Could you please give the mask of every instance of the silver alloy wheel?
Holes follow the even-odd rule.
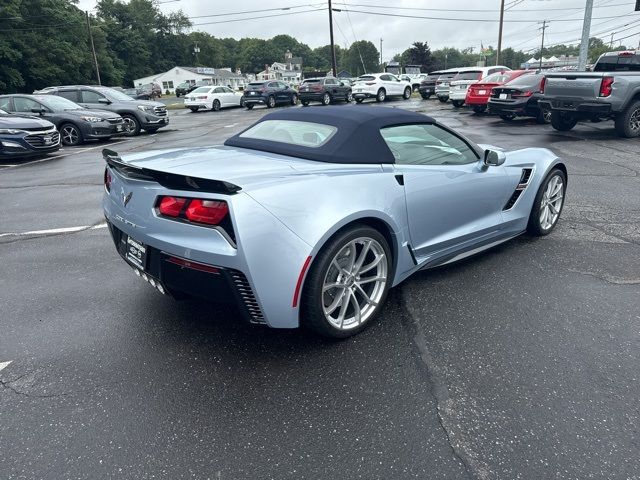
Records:
[[[124,117],[123,119],[124,129],[127,134],[131,134],[135,131],[136,127],[135,121],[132,118],[128,117]],[[197,111],[197,107],[196,110],[190,109],[194,112]]]
[[[271,109],[272,108],[274,107],[276,102],[275,103],[275,98],[272,96],[271,95],[268,99],[268,105]]]
[[[631,131],[635,134],[637,134],[640,130],[640,108],[637,108],[631,115],[629,121],[629,127]]]
[[[351,102],[353,101],[353,97],[352,92],[348,92],[347,96],[346,97],[346,101],[350,103]]]
[[[357,327],[368,320],[377,308],[384,293],[388,274],[388,268],[385,250],[379,242],[369,237],[360,237],[350,241],[334,256],[324,278],[322,290],[322,300],[323,312],[327,321],[334,327],[340,330],[349,330]]]
[[[386,92],[384,89],[380,89],[377,95],[377,100],[381,102],[385,100],[386,98]]]
[[[331,101],[331,98],[329,94],[327,93],[326,93],[323,95],[322,102],[324,105],[329,105]]]
[[[76,127],[69,125],[65,125],[62,130],[62,135],[63,143],[70,145],[76,145],[79,141],[79,133]]]
[[[555,224],[560,214],[563,202],[564,186],[562,177],[558,174],[553,176],[547,184],[543,195],[541,201],[539,212],[539,218],[540,226],[544,231],[551,229]]]
[[[547,109],[544,109],[543,112],[543,118],[545,122],[546,123],[550,123],[552,114],[551,110]]]

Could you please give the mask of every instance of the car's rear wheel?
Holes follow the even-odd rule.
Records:
[[[192,111],[190,112],[196,113],[198,111],[198,107],[190,107],[188,108]]]
[[[378,102],[382,102],[386,100],[386,93],[385,89],[382,88],[378,90],[376,97],[376,101]]]
[[[331,98],[330,94],[325,92],[322,97],[321,103],[324,105],[329,105],[331,102]]]
[[[347,103],[351,103],[353,100],[353,96],[351,91],[349,91],[346,96],[345,99],[345,100]]]
[[[156,133],[159,129],[160,128],[146,128],[145,130],[148,134],[152,134]]]
[[[362,98],[357,98],[355,99],[356,103],[360,104],[362,103],[364,99]]]
[[[406,87],[403,93],[403,99],[407,100],[408,99],[411,97],[412,92],[410,87]]]
[[[137,118],[133,115],[123,114],[122,116],[124,124],[125,135],[130,136],[134,136],[139,135],[141,129],[140,124]]]
[[[421,95],[422,99],[427,100],[432,96],[427,94],[425,95]]]
[[[500,118],[504,121],[506,122],[510,122],[514,120],[515,118],[515,114],[511,113],[503,113],[505,114],[500,114]]]
[[[577,123],[577,119],[563,112],[557,111],[552,111],[551,118],[551,124],[554,129],[560,131],[568,131],[572,129]]]
[[[487,106],[485,105],[476,105],[474,106],[473,107],[473,111],[477,114],[481,114],[485,112],[487,108]]]
[[[83,140],[82,134],[80,130],[76,125],[69,123],[63,124],[60,128],[61,140],[62,144],[66,146],[75,146],[81,144]]]
[[[389,246],[383,235],[373,228],[363,225],[356,225],[336,235],[318,254],[308,274],[301,300],[302,318],[303,324],[325,336],[337,338],[346,338],[363,330],[379,312],[385,300],[392,281],[391,274],[392,258]]]
[[[551,119],[551,110],[547,109],[540,108],[538,114],[536,118],[536,122],[539,124],[546,124],[550,123]]]
[[[527,232],[532,235],[539,236],[548,235],[556,225],[561,213],[564,203],[564,199],[566,188],[566,176],[562,170],[555,167],[547,176],[541,185],[536,195],[530,215],[527,227]]]
[[[304,101],[301,101],[302,105],[306,107],[307,106],[308,106],[310,102],[306,100],[302,100]]]
[[[293,94],[291,98],[291,105],[297,105],[298,101],[298,97],[297,94]]]
[[[462,107],[464,103],[464,101],[456,100],[452,100],[452,104],[455,109]]]
[[[247,109],[248,110],[249,110],[253,109],[254,105],[252,104],[245,104],[245,105]]]
[[[633,102],[622,112],[615,117],[615,129],[618,136],[625,138],[631,138],[640,136],[640,100]]]
[[[220,101],[216,99],[215,99],[212,104],[212,110],[215,111],[219,111],[221,107]]]
[[[267,108],[271,108],[275,107],[276,103],[275,97],[271,96],[269,96],[267,102]]]
[[[438,97],[438,100],[442,103],[446,103],[448,101],[448,97]]]

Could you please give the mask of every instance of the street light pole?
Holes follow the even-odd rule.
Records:
[[[497,49],[496,60],[496,65],[498,65],[499,64],[502,46],[503,28],[504,15],[505,5],[505,0],[501,0],[500,16],[499,31],[498,45]]]
[[[542,69],[543,57],[545,31],[547,27],[548,29],[547,20],[544,20],[541,28],[542,32],[542,39],[540,55],[539,68]]]
[[[593,6],[593,0],[586,0],[582,34],[581,40],[579,57],[578,66],[578,71],[584,71],[586,67],[589,45],[589,41],[591,22]]]
[[[328,0],[329,21],[330,31],[330,42],[331,56],[333,76],[337,78],[337,71],[335,51],[334,40],[333,28],[332,13],[332,4],[331,0]]]

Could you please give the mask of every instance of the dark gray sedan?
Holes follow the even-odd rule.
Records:
[[[47,95],[12,94],[0,96],[0,108],[8,112],[31,115],[37,115],[49,121],[55,125],[60,133],[62,144],[69,146],[78,145],[89,139],[106,140],[114,136],[122,135],[125,131],[123,118],[116,113],[104,110],[92,110],[86,109],[75,103],[62,97]]]

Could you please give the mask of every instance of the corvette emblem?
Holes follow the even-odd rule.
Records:
[[[124,189],[121,189],[121,194],[123,203],[124,204],[122,205],[126,207],[132,196],[132,192],[126,193],[126,195]]]

